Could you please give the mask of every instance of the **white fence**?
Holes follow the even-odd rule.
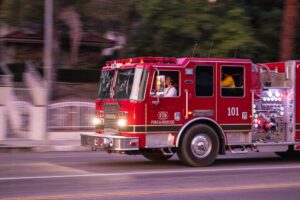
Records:
[[[58,132],[94,131],[94,126],[92,122],[95,112],[95,108],[94,101],[86,99],[73,99],[47,105],[47,91],[43,80],[30,62],[26,62],[26,71],[23,75],[24,82],[12,82],[13,77],[6,65],[0,63],[0,140],[4,140],[10,138],[22,138],[40,140],[48,138],[46,134],[52,132],[60,133]]]
[[[58,103],[50,104],[47,109],[48,129],[49,131],[68,130],[90,130],[94,129],[94,125],[92,124],[92,120],[95,114],[95,107],[94,103],[90,102],[72,101],[68,101],[70,102],[62,102]]]
[[[95,114],[95,106],[93,102],[71,101],[62,102],[50,104],[47,108],[47,126],[48,132],[65,132],[88,131],[94,131],[94,126],[92,120]],[[29,138],[33,119],[32,114],[33,108],[34,110],[34,105],[28,101],[14,101],[10,103],[12,107],[18,111],[18,124],[17,129],[12,126],[11,121],[7,119],[7,134],[6,138]]]
[[[12,76],[10,75],[0,75],[0,86],[12,86]]]

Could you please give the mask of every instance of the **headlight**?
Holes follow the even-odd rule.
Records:
[[[127,125],[127,120],[125,119],[118,119],[117,124],[119,125],[117,126],[123,127]]]
[[[97,125],[101,123],[101,121],[98,117],[94,117],[92,123],[94,124],[92,125]]]

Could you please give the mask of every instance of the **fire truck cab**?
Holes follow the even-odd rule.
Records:
[[[233,153],[262,152],[276,152],[282,156],[297,154],[300,146],[300,112],[296,112],[296,103],[300,97],[300,82],[295,82],[300,79],[300,61],[291,61],[274,63],[254,64],[250,59],[191,58],[142,57],[108,61],[101,73],[99,90],[96,102],[95,134],[81,134],[81,145],[89,146],[96,150],[104,150],[111,153],[140,154],[151,160],[167,160],[176,153],[181,161],[192,166],[206,166],[212,164],[218,154]]]

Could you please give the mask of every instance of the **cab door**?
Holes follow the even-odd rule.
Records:
[[[170,147],[174,146],[175,134],[178,132],[182,125],[182,121],[184,120],[184,115],[185,111],[183,106],[181,106],[183,96],[181,82],[181,71],[175,68],[173,69],[162,69],[160,68],[155,71],[152,77],[150,77],[152,83],[151,87],[149,100],[147,106],[147,117],[146,140],[146,148],[166,147]],[[161,84],[160,78],[162,80],[171,82],[172,88],[168,88],[167,84],[163,84],[159,86],[156,84]],[[162,91],[158,91],[158,88],[162,88]]]
[[[252,100],[251,85],[251,63],[221,62],[223,63],[217,63],[217,80],[216,84],[217,94],[216,121],[220,124],[223,129],[225,133],[234,133],[249,132],[251,129]]]
[[[209,118],[215,120],[216,114],[216,91],[215,87],[216,79],[216,63],[214,62],[207,63],[203,62],[193,63],[194,74],[193,83],[194,84],[188,85],[193,87],[189,88],[193,96],[189,100],[189,110],[193,114],[188,116],[191,117],[196,118],[200,117]],[[186,79],[189,80],[190,76],[187,76]]]

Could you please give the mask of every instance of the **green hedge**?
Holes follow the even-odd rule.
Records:
[[[100,77],[100,69],[61,69],[57,70],[56,80],[58,81],[65,82],[98,82]]]
[[[19,82],[23,81],[23,73],[25,70],[25,64],[23,63],[16,63],[14,64],[8,64],[7,66],[11,72],[14,76],[14,80],[15,82]]]
[[[100,77],[100,69],[58,69],[56,72],[56,81],[65,82],[84,82],[89,83],[94,82],[98,82]],[[23,81],[23,73],[25,70],[25,65],[22,63],[18,63],[14,64],[9,64],[8,67],[10,70],[14,75],[14,81],[19,82]],[[44,72],[43,68],[37,68],[37,70],[40,74],[42,77]]]

